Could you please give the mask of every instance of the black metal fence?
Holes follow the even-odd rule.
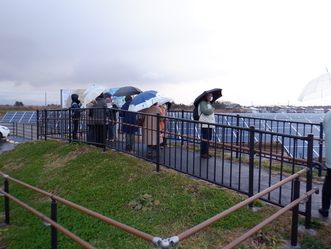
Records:
[[[98,109],[99,116],[90,116],[92,109],[82,109],[80,118],[78,122],[77,138],[73,140],[74,122],[71,116],[72,109],[66,110],[38,111],[38,139],[58,139],[71,141],[85,142],[105,149],[110,148],[125,152],[155,163],[158,172],[161,165],[209,182],[235,190],[249,196],[256,194],[278,182],[283,180],[286,173],[291,174],[304,167],[313,168],[314,145],[320,146],[320,140],[315,140],[313,134],[287,134],[265,130],[260,130],[252,125],[258,123],[248,118],[245,122],[251,126],[243,127],[218,123],[209,125],[213,132],[211,140],[202,139],[200,135],[200,127],[202,123],[190,119],[184,111],[175,115],[169,114],[166,118],[166,127],[165,131],[160,130],[160,121],[165,117],[139,113],[134,113],[127,111],[121,111],[125,114],[134,114],[145,117],[145,119],[157,119],[153,126],[138,126],[138,124],[123,124],[122,119],[109,120],[107,116],[107,109]],[[293,191],[293,183],[288,183],[272,193],[266,195],[262,199],[276,205],[285,206],[290,202]],[[139,130],[134,133],[134,145],[131,150],[127,150],[126,141],[126,134],[122,132],[122,125],[134,126]],[[209,153],[212,157],[208,160],[200,156],[200,142],[207,142],[210,146]],[[305,191],[312,190],[312,171],[306,174]],[[156,136],[157,143],[148,149],[146,142],[152,136]],[[307,203],[308,210],[301,210],[303,214],[310,215],[311,204]],[[167,142],[167,146],[160,146],[161,141],[165,137]],[[234,116],[235,122],[244,118]],[[110,135],[111,130],[115,133],[112,139]],[[310,129],[317,124],[311,124]]]

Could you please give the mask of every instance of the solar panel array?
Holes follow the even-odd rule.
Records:
[[[8,123],[37,123],[37,114],[35,111],[31,111],[21,112],[10,111],[9,113],[8,111],[2,119],[1,122]]]
[[[307,136],[307,134],[313,133],[315,137],[319,138],[320,132],[319,125],[312,125],[308,126],[303,123],[320,124],[323,120],[325,113],[304,113],[302,114],[294,113],[232,113],[231,114],[225,115],[220,114],[215,116],[217,123],[233,126],[248,127],[254,125],[256,129],[301,136]],[[1,122],[6,123],[37,123],[37,112],[34,111],[18,112],[11,111],[6,113],[6,115],[2,118]],[[167,127],[168,131],[176,133],[183,133],[189,135],[195,134],[199,136],[200,130],[198,125],[192,124],[188,126],[184,125],[180,122],[175,121],[168,124]],[[219,142],[223,140],[230,140],[237,136],[234,130],[228,134],[224,134],[220,128],[215,131],[213,139]],[[48,118],[52,118],[54,120],[58,120],[58,125],[63,126],[61,118],[69,116],[67,112],[47,112]],[[182,113],[169,111],[167,116],[171,117],[182,118]],[[188,112],[183,112],[183,119],[192,119],[192,113]],[[319,152],[318,143],[314,143],[314,157],[318,156]],[[295,145],[302,148],[302,152],[300,154],[304,155],[305,145]],[[243,139],[245,143],[250,137],[246,135],[240,139]],[[293,146],[285,142],[284,146],[289,148]],[[43,120],[43,113],[41,113],[40,119]],[[241,119],[236,119],[238,114]],[[292,121],[297,122],[296,124],[290,122]],[[280,121],[278,126],[276,121]],[[48,125],[54,125],[52,122]],[[252,121],[248,119],[252,117]],[[254,121],[254,119],[262,119]],[[80,125],[84,125],[83,121]],[[68,124],[63,125],[67,126]]]

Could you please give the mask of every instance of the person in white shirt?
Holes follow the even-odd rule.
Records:
[[[200,154],[202,158],[210,159],[212,156],[209,152],[209,141],[212,137],[212,131],[214,127],[213,123],[215,123],[215,117],[214,113],[215,109],[211,104],[211,102],[213,99],[213,94],[208,92],[200,102],[198,108],[199,113],[200,113],[199,121],[203,122],[201,125],[201,135],[202,139],[207,140],[209,140],[208,141],[201,141],[200,146]]]

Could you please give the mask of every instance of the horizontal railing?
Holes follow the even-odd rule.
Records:
[[[291,246],[297,246],[298,216],[298,204],[303,200],[309,198],[312,194],[317,192],[317,189],[312,189],[300,197],[299,195],[300,189],[300,184],[299,177],[310,170],[306,168],[290,176],[285,179],[226,210],[195,226],[177,235],[164,239],[153,236],[102,215],[55,195],[35,187],[11,177],[1,171],[0,173],[4,178],[4,190],[0,189],[0,193],[4,196],[5,218],[5,223],[10,225],[10,215],[9,200],[12,200],[32,213],[41,218],[45,225],[51,226],[51,248],[53,249],[57,248],[57,230],[58,230],[85,248],[95,248],[94,246],[79,237],[59,224],[57,222],[58,213],[57,212],[57,200],[63,204],[76,209],[93,217],[134,235],[152,243],[156,246],[163,248],[170,248],[177,245],[182,241],[222,219],[242,208],[249,205],[263,196],[286,184],[295,180],[295,190],[291,203],[237,239],[232,242],[224,248],[232,248],[245,240],[283,214],[293,208],[291,236]],[[51,218],[50,218],[9,194],[9,180],[31,190],[48,197],[52,200],[51,205]]]

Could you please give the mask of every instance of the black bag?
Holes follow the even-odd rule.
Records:
[[[193,111],[193,119],[195,120],[199,120],[201,113],[199,116],[198,107],[195,107]]]

